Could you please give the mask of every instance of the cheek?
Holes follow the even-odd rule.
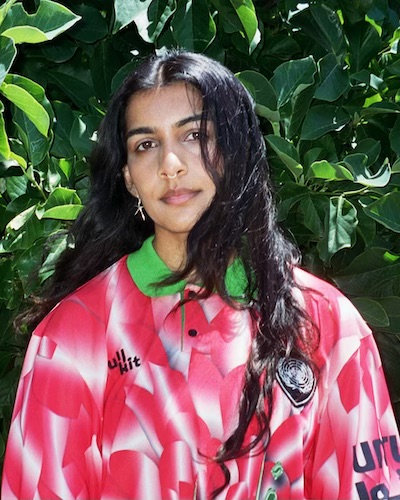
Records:
[[[130,179],[132,188],[130,192],[134,194],[135,197],[139,195],[142,199],[153,195],[157,188],[157,184],[148,169],[135,169],[134,173],[131,171]]]

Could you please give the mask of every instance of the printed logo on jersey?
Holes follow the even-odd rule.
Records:
[[[388,464],[388,459],[391,459],[400,464],[400,455],[397,437],[396,435],[382,437],[381,439],[375,439],[371,442],[364,441],[353,447],[353,468],[356,473],[364,474],[367,478],[369,473]],[[370,490],[363,480],[355,484],[360,500],[400,500],[400,495],[392,495],[387,484],[375,484]],[[397,469],[397,473],[400,479],[400,469]]]
[[[113,369],[118,367],[121,375],[131,370],[140,366],[141,364],[140,359],[136,356],[132,357],[130,356],[126,357],[124,349],[120,349],[122,350],[116,352],[115,356],[112,360],[108,360],[108,365],[109,369]]]
[[[312,399],[316,386],[316,380],[312,370],[308,364],[301,360],[293,358],[281,358],[278,363],[276,378],[282,389],[291,402],[296,407],[300,407],[305,405]]]

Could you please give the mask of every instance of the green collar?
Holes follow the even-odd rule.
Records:
[[[180,293],[185,289],[186,282],[182,280],[171,285],[156,285],[161,281],[169,276],[171,272],[155,251],[153,244],[154,235],[145,241],[139,250],[129,255],[127,261],[128,269],[136,285],[144,295],[151,297],[158,297]],[[230,296],[239,300],[243,299],[247,283],[245,273],[242,262],[237,258],[228,268],[225,279],[227,290]]]

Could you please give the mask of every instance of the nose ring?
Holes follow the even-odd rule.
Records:
[[[175,174],[171,175],[167,174],[167,176],[169,179],[173,179],[177,177],[177,173],[175,171]]]

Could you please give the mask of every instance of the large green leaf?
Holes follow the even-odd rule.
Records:
[[[75,118],[73,125],[71,129],[70,140],[71,145],[79,156],[89,156],[92,150],[97,137],[96,133],[100,122],[100,117],[96,116],[89,116],[81,115]]]
[[[329,263],[332,256],[340,250],[344,248],[349,248],[355,243],[356,229],[358,222],[357,215],[357,211],[353,204],[348,200],[341,196],[330,197],[329,206],[326,212],[325,221],[325,234],[323,239],[318,243],[318,247],[321,258],[324,262]]]
[[[79,15],[81,19],[68,33],[71,37],[82,42],[91,44],[104,38],[108,32],[108,28],[106,20],[103,16],[101,11],[96,8],[83,4],[74,6],[75,14]]]
[[[382,149],[380,141],[372,138],[366,138],[359,141],[357,145],[353,150],[353,153],[360,153],[366,155],[367,159],[366,164],[369,167],[375,164],[378,160]]]
[[[393,164],[392,167],[392,173],[400,173],[400,158],[397,158]]]
[[[55,171],[62,179],[66,178],[69,182],[74,171],[75,163],[76,163],[74,158],[69,159],[63,158],[60,159],[52,158],[52,162],[49,166],[49,170]],[[61,183],[59,182],[56,184],[58,185]]]
[[[218,20],[222,29],[224,33],[231,34],[243,31],[243,26],[239,18],[236,10],[230,1],[222,0],[212,0],[212,4],[215,8],[218,13]]]
[[[272,122],[279,122],[279,113],[277,110],[277,98],[274,89],[267,79],[260,73],[253,71],[244,71],[236,74],[238,78],[247,88],[253,97],[256,103],[256,110],[259,115],[270,120]]]
[[[73,189],[62,187],[58,187],[50,194],[43,208],[46,210],[57,206],[71,204],[80,204],[81,202],[75,190]]]
[[[351,69],[353,73],[357,72],[366,67],[371,60],[381,49],[381,41],[378,32],[372,25],[365,21],[356,24],[350,25],[346,31],[346,33],[350,46],[350,53]]]
[[[344,16],[346,20],[353,24],[358,22],[364,20],[366,14],[371,7],[375,0],[359,0],[356,2],[350,2],[347,0],[339,0],[338,2]]]
[[[395,62],[389,65],[388,64],[387,70],[391,73],[398,76],[400,75],[400,60],[396,60]]]
[[[119,69],[113,77],[112,79],[111,86],[111,90],[114,94],[121,85],[125,79],[131,72],[135,70],[138,64],[138,60],[133,60],[119,68]]]
[[[88,176],[88,164],[82,161],[76,162],[76,170],[79,170],[80,167],[82,172],[85,171],[85,176],[79,175],[75,176],[79,179],[75,185],[78,194],[84,205],[89,199],[91,187],[90,182]],[[84,164],[86,168],[83,168]]]
[[[70,220],[72,221],[76,219],[83,208],[83,205],[75,205],[69,204],[67,205],[62,205],[48,209],[43,213],[42,218],[56,219],[65,220]]]
[[[80,18],[64,6],[50,0],[41,0],[37,11],[33,14],[28,14],[24,9],[21,3],[14,4],[8,12],[0,28],[0,33],[5,36],[12,38],[17,43],[40,43],[52,39],[65,31],[75,24]]]
[[[390,325],[390,321],[388,316],[384,308],[379,303],[376,299],[372,299],[367,297],[357,297],[352,300],[353,303],[357,308],[362,315],[365,320],[373,327],[378,328],[385,327]]]
[[[32,206],[20,213],[9,222],[7,226],[7,229],[15,231],[19,230],[19,229],[27,223],[30,218],[34,215],[36,208],[35,206]]]
[[[53,105],[55,113],[54,132],[54,139],[51,148],[51,153],[58,158],[68,158],[73,156],[75,152],[70,142],[70,137],[71,131],[75,117],[70,107],[65,103],[58,101],[54,101]]]
[[[22,194],[8,203],[7,208],[7,212],[10,216],[8,222],[16,215],[35,205],[39,200],[32,198],[32,193],[24,192]],[[28,185],[25,185],[26,190],[27,189]]]
[[[214,39],[216,34],[216,25],[209,11],[208,5],[206,0],[186,0],[179,3],[171,24],[172,33],[175,41],[181,47],[198,52],[204,51],[211,43]]]
[[[14,60],[16,56],[17,51],[13,40],[6,37],[0,36],[0,85],[2,84],[11,67]]]
[[[295,148],[290,142],[283,138],[275,135],[269,134],[266,138],[267,142],[275,152],[279,158],[294,176],[297,181],[303,173],[303,168],[299,161],[298,153]]]
[[[382,331],[393,333],[400,335],[400,296],[388,296],[375,299],[379,304],[385,311],[389,319],[390,324],[388,326],[384,326],[379,329]]]
[[[39,221],[34,214],[35,207],[31,207],[27,212],[29,212],[26,217],[24,212],[12,220],[7,226],[7,236],[3,243],[4,247],[7,252],[11,252],[19,250],[28,250],[37,240],[43,236],[44,230],[43,226]],[[22,216],[24,217],[22,221]]]
[[[336,12],[323,3],[319,5],[311,4],[308,8],[300,10],[292,19],[293,24],[300,27],[314,42],[318,44],[326,50],[335,54],[341,54],[345,48],[345,41],[340,21]]]
[[[325,161],[326,155],[322,147],[313,147],[304,152],[304,165],[308,170],[314,162],[323,161]]]
[[[20,109],[16,108],[13,113],[13,121],[18,131],[19,138],[21,139],[30,160],[34,166],[39,165],[46,155],[50,147],[50,139],[41,134],[37,128],[26,115]]]
[[[45,218],[67,220],[75,220],[82,208],[82,204],[80,199],[75,190],[62,187],[58,187],[52,192],[44,205],[39,209],[37,209],[36,213],[39,219]]]
[[[384,269],[372,269],[363,273],[359,273],[351,275],[334,277],[334,280],[341,290],[347,294],[358,295],[362,296],[367,291],[370,296],[375,297],[391,296],[395,294],[400,295],[400,263]]]
[[[230,2],[234,8],[241,23],[245,32],[247,40],[249,44],[249,52],[252,53],[257,46],[261,39],[260,34],[258,28],[258,21],[254,6],[252,0],[230,0]]]
[[[400,296],[400,257],[392,254],[385,249],[379,248],[370,248],[359,254],[343,272],[332,277],[341,290],[345,293],[356,296],[364,296],[367,292],[369,297]]]
[[[377,225],[375,221],[366,215],[363,210],[358,210],[358,217],[359,223],[357,227],[357,234],[361,237],[364,242],[366,246],[371,246],[375,240],[377,233]]]
[[[7,177],[5,180],[6,186],[6,190],[8,195],[11,200],[14,200],[25,194],[27,190],[27,186],[28,182],[27,177],[21,174],[22,175],[16,175],[11,177]]]
[[[60,222],[58,221],[48,219],[40,220],[34,214],[19,230],[15,231],[11,230],[8,234],[4,244],[8,252],[15,252],[28,249],[34,245],[36,241],[41,240],[42,244],[56,229],[60,230]]]
[[[319,72],[321,81],[315,93],[315,98],[321,100],[331,102],[335,101],[349,89],[350,83],[348,72],[341,64],[339,64],[335,55],[330,53],[318,62]]]
[[[53,62],[57,64],[65,63],[71,59],[78,50],[78,45],[73,41],[64,37],[57,40],[50,44],[44,44],[40,46],[40,54],[49,62]]]
[[[364,211],[367,215],[387,228],[397,233],[400,233],[400,192],[396,191],[386,194],[377,200],[373,201],[366,197],[361,197],[360,202]]]
[[[49,116],[51,122],[54,116],[52,107],[49,101],[46,96],[44,88],[33,80],[23,76],[14,74],[8,74],[4,82],[8,84],[13,84],[23,89],[27,92],[45,109]]]
[[[12,6],[12,5],[18,1],[19,0],[6,0],[0,7],[0,26],[1,26],[9,10]]]
[[[176,0],[114,0],[115,18],[113,28],[113,33],[115,33],[123,28],[133,22],[136,24],[140,36],[147,42],[154,42],[158,37],[169,19],[176,9]]]
[[[279,109],[309,86],[313,84],[315,80],[315,75],[318,70],[312,55],[305,58],[286,62],[277,67],[270,82],[277,96],[277,104]]]
[[[369,119],[377,115],[388,114],[400,114],[400,109],[399,104],[388,101],[384,101],[382,102],[378,102],[371,105],[362,109],[360,114],[361,118],[365,119]]]
[[[301,138],[304,140],[315,140],[327,133],[333,131],[340,131],[350,120],[349,115],[338,106],[330,105],[318,105],[310,108],[305,118],[301,132]]]
[[[0,93],[4,95],[8,99],[17,107],[22,110],[26,116],[43,136],[47,136],[50,124],[50,119],[48,113],[40,103],[26,90],[18,85],[12,84],[6,84],[4,81],[0,87]]]
[[[313,101],[315,89],[315,84],[306,88],[301,92],[294,96],[288,104],[281,109],[282,122],[283,122],[286,138],[291,140],[296,139],[301,128],[304,118],[308,111]]]
[[[13,165],[18,165],[25,169],[27,168],[27,160],[28,160],[26,152],[22,144],[19,140],[12,138],[10,138],[10,146],[11,150],[10,157],[13,161]]]
[[[354,181],[363,185],[371,187],[383,187],[387,185],[390,180],[391,175],[390,166],[385,162],[376,173],[372,174],[367,166],[368,158],[365,154],[359,153],[355,153],[345,157],[343,163],[353,174],[354,178]]]
[[[322,179],[330,181],[349,180],[353,180],[353,176],[351,172],[346,168],[342,165],[329,162],[325,160],[313,162],[307,172],[306,178],[311,179],[315,178],[318,179]]]
[[[47,255],[45,260],[42,265],[39,272],[39,278],[41,283],[42,283],[53,274],[55,265],[59,258],[62,252],[66,249],[67,245],[67,240],[68,238],[64,231],[59,235],[53,235],[58,237],[55,237],[52,241],[50,250]]]
[[[283,184],[278,193],[278,215],[279,221],[283,221],[287,218],[289,213],[295,205],[305,197],[309,196],[309,191],[307,187],[290,181]]]
[[[16,269],[21,282],[25,297],[29,296],[30,294],[34,292],[37,285],[35,281],[32,277],[40,268],[42,262],[42,258],[44,241],[36,240],[33,245],[18,254],[18,257],[16,263]]]
[[[262,50],[261,48],[261,55],[264,56],[274,58],[278,61],[286,61],[291,59],[296,54],[301,53],[301,49],[299,43],[293,38],[288,36],[284,32],[280,32],[272,34],[264,31],[264,45]]]
[[[111,93],[111,83],[114,76],[120,68],[123,63],[119,52],[116,52],[110,39],[105,39],[97,44],[90,64],[91,73],[94,86],[97,96],[105,101],[109,100]]]
[[[300,207],[302,214],[302,223],[312,232],[315,237],[316,241],[321,240],[324,234],[324,220],[326,211],[328,208],[328,197],[323,197],[319,195],[313,196],[311,194],[303,198],[300,203]]]
[[[82,81],[78,74],[72,75],[60,70],[50,70],[48,73],[49,80],[55,83],[78,107],[80,109],[85,109],[89,108],[89,102],[91,97],[94,96],[94,89],[86,83]]]

